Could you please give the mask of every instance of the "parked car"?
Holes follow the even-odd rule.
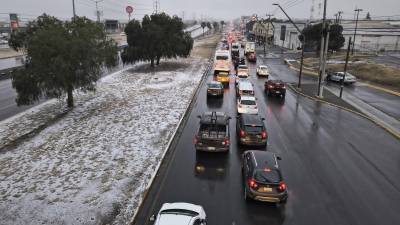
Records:
[[[266,146],[267,142],[268,135],[263,121],[266,119],[260,117],[259,115],[245,114],[241,114],[237,117],[236,130],[238,139],[238,143],[242,145],[255,146]]]
[[[330,81],[341,82],[344,76],[344,84],[352,84],[356,82],[357,80],[355,76],[347,72],[344,75],[344,72],[336,72],[332,73],[328,73],[327,78],[326,76],[327,81]]]
[[[265,82],[265,91],[268,96],[274,95],[275,96],[279,96],[283,98],[285,98],[286,90],[286,86],[284,82],[280,80],[269,80]]]
[[[261,76],[265,76],[267,79],[269,75],[269,71],[267,66],[263,65],[259,65],[256,70],[256,75]]]
[[[297,60],[293,59],[289,59],[285,58],[284,61],[285,64],[295,63]]]
[[[224,85],[229,86],[230,80],[229,73],[225,72],[219,72],[217,75],[217,81],[221,82]]]
[[[230,145],[230,140],[229,123],[230,117],[225,114],[226,113],[220,112],[206,112],[202,115],[197,117],[201,120],[200,121],[199,128],[194,140],[195,147],[198,151],[221,152],[225,152],[229,151]]]
[[[222,97],[224,92],[224,88],[221,82],[216,81],[212,81],[208,83],[207,84],[207,97],[211,96],[215,96]]]
[[[206,214],[202,206],[198,205],[191,204],[191,203],[178,202],[176,203],[164,203],[161,208],[157,216],[152,215],[151,220],[155,221],[154,225],[172,225],[170,224],[179,225],[206,225]]]
[[[258,114],[258,106],[256,100],[257,99],[253,96],[249,96],[243,95],[241,97],[240,95],[237,101],[237,113],[240,114]]]
[[[254,96],[254,88],[252,83],[246,78],[241,78],[238,83],[236,87],[236,93],[237,97],[244,95]]]
[[[281,203],[286,203],[288,196],[287,186],[283,180],[278,161],[282,159],[271,152],[256,150],[251,150],[243,153],[243,158],[242,156],[243,164],[242,170],[244,185],[244,196],[246,200],[250,198],[255,200],[268,202]]]

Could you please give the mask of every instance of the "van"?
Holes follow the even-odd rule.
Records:
[[[254,89],[253,84],[248,81],[240,81],[237,86],[236,89],[236,94],[237,98],[238,96],[247,95],[254,96]]]

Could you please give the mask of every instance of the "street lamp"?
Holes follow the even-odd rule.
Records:
[[[360,11],[364,11],[363,10],[358,8],[358,9],[353,10],[357,13],[356,22],[354,33],[353,40],[352,51],[352,55],[354,55],[355,42],[357,29],[359,16]]]
[[[299,37],[301,37],[301,41],[300,39],[302,45],[301,48],[301,58],[299,74],[298,87],[299,88],[301,88],[301,81],[303,66],[304,53],[305,41],[305,37],[300,30],[297,25],[293,22],[289,16],[284,10],[278,3],[274,3],[271,5],[277,6],[281,9],[284,14],[285,14],[289,21],[296,29],[299,33],[300,34]]]

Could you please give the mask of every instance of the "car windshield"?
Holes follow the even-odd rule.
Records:
[[[199,213],[189,210],[183,209],[168,209],[161,211],[160,215],[161,214],[169,214],[184,215],[194,217],[199,215]]]
[[[210,88],[221,88],[221,85],[217,83],[209,83],[208,86]]]
[[[258,126],[246,125],[245,128],[246,131],[252,133],[261,133],[263,131],[263,127],[262,126]]]
[[[281,178],[278,170],[274,169],[266,168],[267,169],[262,169],[256,170],[254,174],[254,178],[257,182],[262,183],[279,183],[281,180]]]
[[[217,55],[219,56],[216,56],[216,60],[228,60],[228,56],[221,55]]]
[[[246,78],[249,77],[245,74],[240,74],[239,73],[238,78]]]
[[[260,67],[261,70],[267,70],[267,67]]]
[[[256,102],[253,100],[241,100],[241,104],[248,105],[256,105]]]

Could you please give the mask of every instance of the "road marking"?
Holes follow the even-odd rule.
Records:
[[[400,92],[398,92],[385,88],[378,86],[376,86],[371,84],[365,83],[361,83],[368,87],[374,89],[382,91],[390,94],[395,95],[400,97]]]

